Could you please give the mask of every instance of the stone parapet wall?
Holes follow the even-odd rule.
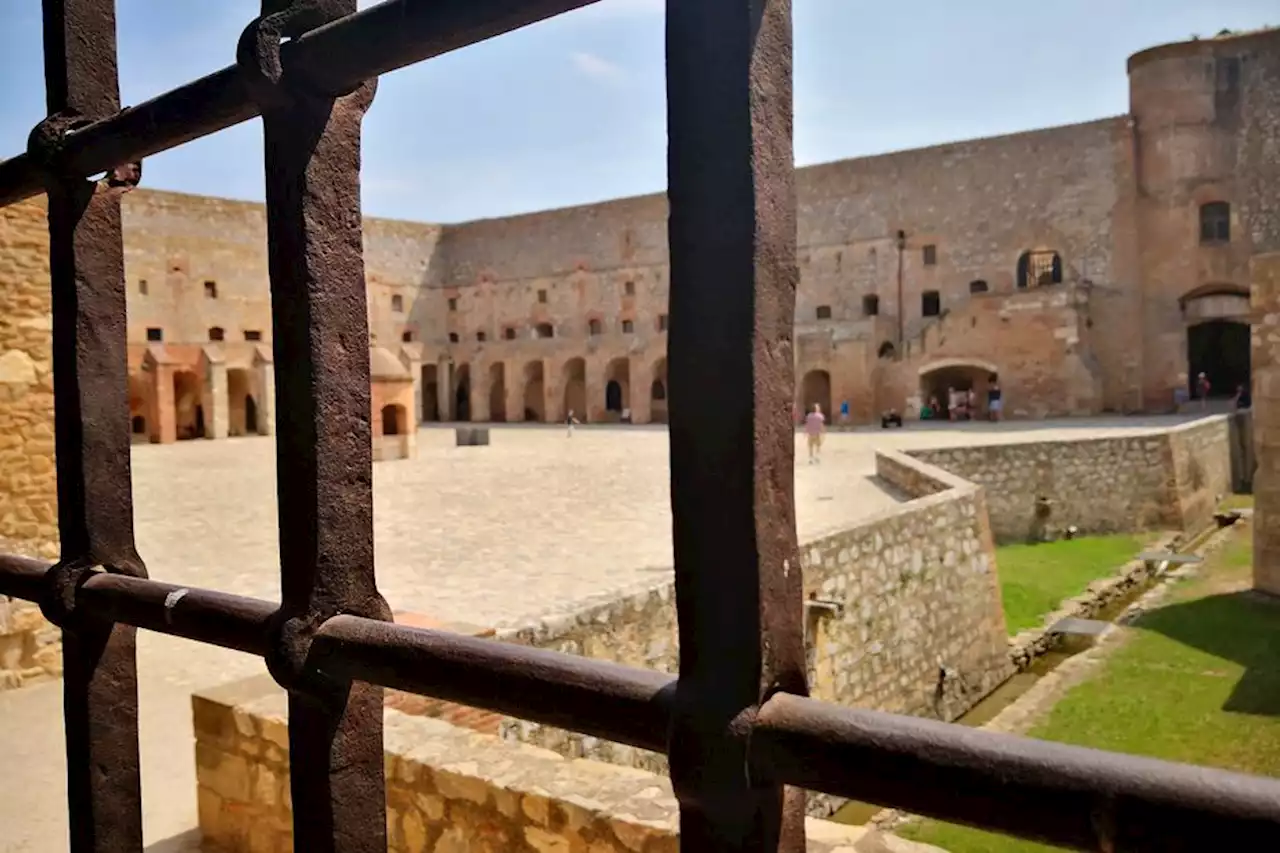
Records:
[[[809,609],[806,629],[812,696],[840,704],[949,719],[959,716],[1011,674],[992,539],[981,490],[951,474],[896,452],[876,455],[880,475],[906,494],[924,496],[849,528],[813,538],[801,546],[806,596],[836,606]],[[547,616],[534,625],[498,633],[498,639],[635,666],[676,673],[678,662],[678,641],[673,582],[666,580],[579,604],[574,611]],[[665,773],[667,760],[662,755],[530,722],[510,719],[503,722],[503,737],[544,747],[564,754]]]
[[[678,853],[678,808],[668,779],[663,776],[596,762],[567,759],[555,753],[456,728],[442,721],[411,716],[388,708],[385,715],[388,850],[399,853]],[[207,844],[224,853],[288,853],[293,850],[291,800],[289,785],[286,694],[267,677],[256,677],[198,693],[193,698],[200,828]],[[873,831],[813,820],[807,822],[810,853],[856,853],[887,849],[885,836]]]
[[[1081,533],[1113,533],[1160,529],[1196,530],[1208,522],[1220,496],[1230,492],[1230,449],[1228,417],[1214,416],[1170,429],[1137,435],[1061,441],[1012,443],[909,451],[912,457],[985,487],[992,530],[998,542],[1014,542],[1044,539],[1074,524]]]
[[[52,327],[48,228],[43,200],[0,208],[0,551],[50,559],[57,556],[57,526],[51,331]],[[60,632],[45,621],[36,605],[0,597],[0,689],[15,687],[61,673]]]

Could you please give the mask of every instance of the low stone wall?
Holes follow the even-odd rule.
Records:
[[[851,527],[814,538],[801,546],[806,598],[821,600],[825,606],[809,608],[805,619],[811,695],[834,703],[953,720],[1012,674],[994,554],[982,490],[947,472],[895,452],[876,454],[880,477],[914,500]],[[497,639],[674,673],[678,670],[678,639],[673,582],[666,579],[644,587],[600,597],[571,611],[545,617],[535,625],[497,633]],[[509,719],[503,722],[503,737],[548,748],[564,754],[665,773],[665,756],[529,722]],[[830,814],[821,804],[814,804],[810,813]]]
[[[1219,496],[1231,491],[1231,458],[1228,417],[1214,416],[1173,428],[1145,434],[1077,440],[1013,443],[910,451],[911,456],[986,488],[992,530],[998,542],[1037,541],[1055,536],[1072,524],[1082,533],[1111,533],[1161,529],[1197,530],[1210,520]]]
[[[34,201],[0,208],[0,551],[33,557],[56,558],[58,551],[55,462],[48,226],[43,201]],[[44,620],[35,605],[0,596],[0,691],[60,674],[60,632]]]
[[[678,811],[669,781],[663,776],[601,763],[569,759],[549,751],[464,731],[439,720],[411,716],[388,708],[385,718],[388,850],[399,853],[678,853]],[[267,677],[254,677],[193,695],[200,828],[207,845],[223,853],[288,853],[293,850],[285,694]],[[875,831],[808,820],[809,853],[868,853],[896,849],[896,841]]]

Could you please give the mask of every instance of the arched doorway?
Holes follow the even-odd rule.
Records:
[[[454,414],[454,420],[460,422],[467,422],[471,421],[470,400],[469,365],[463,364],[456,369],[455,376],[455,386],[454,399],[455,403]]]
[[[252,395],[247,395],[245,399],[245,430],[246,434],[256,434],[259,432],[258,425],[258,410],[256,402]]]
[[[230,436],[241,436],[257,432],[257,422],[256,401],[253,405],[253,413],[250,412],[250,404],[253,387],[253,378],[250,370],[239,368],[227,370],[228,424],[228,431]]]
[[[497,362],[490,365],[489,370],[489,402],[490,420],[496,422],[506,422],[506,409],[505,367],[503,362]]]
[[[580,422],[586,422],[588,418],[585,384],[585,360],[581,357],[570,359],[564,366],[563,372],[564,388],[564,409],[566,417],[571,411]]]
[[[178,440],[186,440],[204,437],[204,412],[200,403],[202,388],[201,378],[194,372],[188,371],[174,372],[173,380],[174,386],[174,405],[176,436]]]
[[[382,435],[387,436],[404,435],[407,431],[406,417],[403,406],[388,404],[381,409]]]
[[[146,436],[146,420],[144,416],[140,415],[134,415],[131,420],[131,432],[136,436]]]
[[[652,371],[653,378],[650,390],[651,421],[655,423],[666,423],[668,419],[668,388],[667,361],[665,357],[659,359],[655,364]]]
[[[437,368],[435,364],[422,366],[421,386],[422,390],[422,411],[421,416],[423,422],[436,422],[440,420],[439,411]]]
[[[973,417],[987,417],[986,393],[991,381],[999,373],[995,364],[975,359],[942,359],[921,368],[919,372],[921,403],[937,402],[938,418],[948,418],[950,391],[964,392],[973,391],[976,401],[976,410],[969,414]]]
[[[1248,323],[1234,320],[1216,319],[1193,324],[1187,330],[1188,379],[1192,396],[1197,396],[1196,379],[1201,372],[1205,373],[1210,385],[1209,398],[1231,398],[1240,386],[1249,387],[1251,379],[1250,338],[1250,327]]]
[[[831,384],[829,372],[822,370],[812,370],[804,375],[801,387],[801,400],[802,412],[806,413],[812,410],[815,404],[820,405],[829,422],[832,414],[831,401]]]
[[[606,368],[605,408],[609,419],[616,421],[628,419],[630,415],[629,370],[629,360],[625,358],[618,358],[610,361]]]
[[[545,416],[544,372],[543,364],[541,360],[529,362],[525,365],[524,372],[523,415],[526,422],[544,422]]]

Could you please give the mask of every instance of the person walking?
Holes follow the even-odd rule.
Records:
[[[580,422],[576,419],[574,409],[569,409],[566,417],[567,437],[572,438],[574,433],[574,427]]]
[[[819,464],[825,426],[825,417],[822,412],[820,404],[814,403],[812,411],[805,417],[805,427],[809,457],[808,464]]]
[[[1198,374],[1196,386],[1198,395],[1200,399],[1200,407],[1202,411],[1206,411],[1207,407],[1209,394],[1211,389],[1211,385],[1207,377],[1206,373],[1202,372]]]
[[[848,399],[841,402],[840,411],[840,423],[843,425],[848,425],[850,418],[850,405]]]
[[[1002,391],[997,380],[993,378],[990,382],[987,391],[987,399],[988,419],[994,422],[1000,420],[1003,404],[1002,395]]]

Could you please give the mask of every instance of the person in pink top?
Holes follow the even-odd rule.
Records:
[[[809,464],[819,463],[825,425],[825,418],[822,412],[820,404],[815,403],[812,410],[805,416],[805,429],[807,437]]]

